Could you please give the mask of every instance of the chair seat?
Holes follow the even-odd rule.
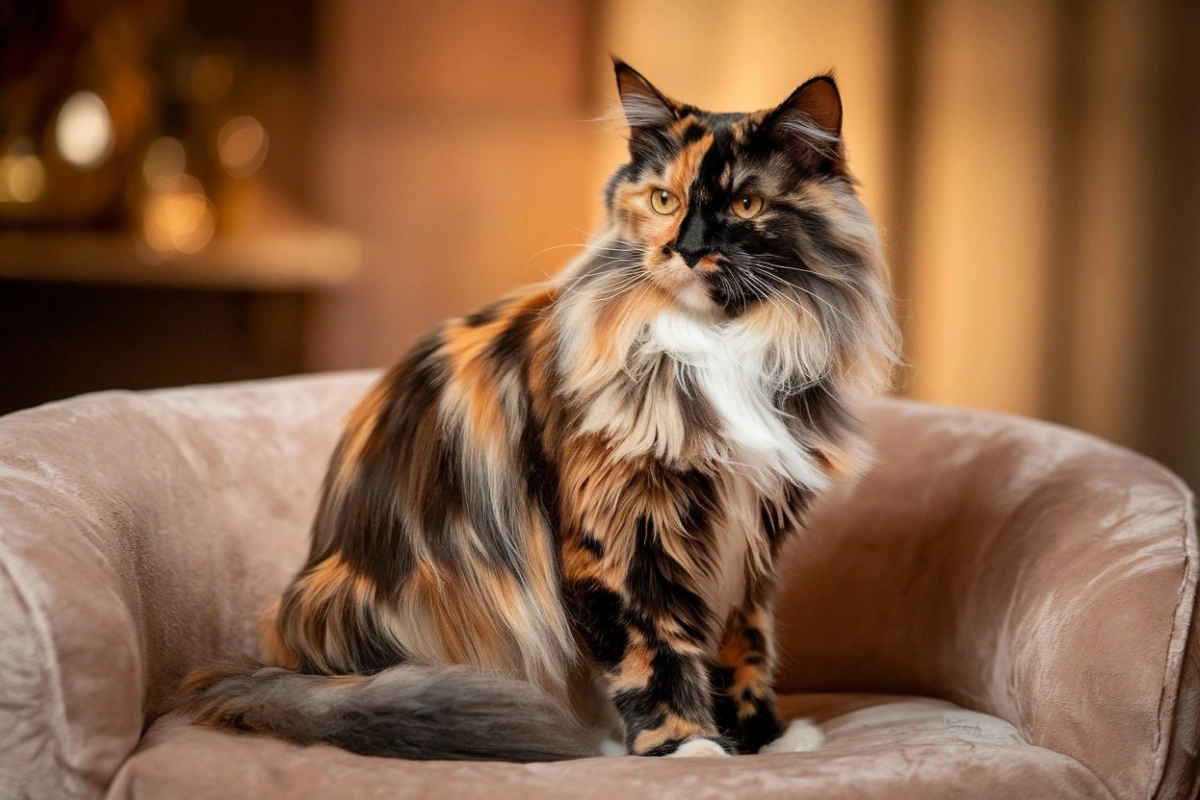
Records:
[[[424,798],[429,797],[534,800],[541,798],[722,798],[918,798],[1102,798],[1111,796],[1097,777],[1077,761],[1065,755],[1028,744],[1009,722],[930,697],[848,695],[792,695],[781,698],[781,710],[787,718],[810,716],[828,736],[825,745],[816,752],[713,759],[649,759],[630,757],[600,757],[567,762],[522,765],[490,762],[422,762],[360,757],[325,745],[309,747],[201,728],[169,716],[155,722],[111,786],[109,798],[159,797],[220,798]]]

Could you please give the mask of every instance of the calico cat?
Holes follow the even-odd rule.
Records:
[[[776,555],[814,497],[853,471],[863,452],[851,404],[886,385],[898,343],[877,231],[855,194],[841,139],[842,102],[832,77],[813,77],[775,109],[747,114],[712,113],[669,99],[629,66],[615,61],[617,84],[629,130],[629,157],[604,188],[607,222],[560,277],[443,324],[418,342],[352,412],[326,475],[307,564],[270,611],[263,630],[267,667],[213,668],[192,677],[183,711],[202,722],[378,755],[525,761],[574,757],[598,752],[583,724],[588,687],[599,687],[615,711],[628,753],[640,755],[722,755],[814,746],[815,729],[800,724],[785,737],[773,694],[772,596]]]

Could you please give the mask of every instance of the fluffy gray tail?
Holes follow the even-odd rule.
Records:
[[[210,669],[191,677],[184,688],[190,695],[179,710],[199,723],[242,731],[268,734],[303,744],[327,743],[364,755],[417,759],[467,759],[524,762],[560,760],[599,754],[583,728],[549,696],[529,683],[497,677],[466,667],[440,667],[398,666],[371,676],[330,676],[308,675],[283,669],[249,666]]]

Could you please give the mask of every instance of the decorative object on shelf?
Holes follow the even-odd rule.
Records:
[[[197,254],[223,236],[271,228],[279,221],[269,215],[292,202],[269,188],[260,171],[269,152],[270,135],[256,111],[271,94],[276,73],[255,61],[238,41],[204,38],[190,23],[182,0],[109,0],[93,3],[58,1],[15,5],[13,24],[0,38],[0,227],[56,231],[104,230],[138,239],[137,253],[148,264]]]

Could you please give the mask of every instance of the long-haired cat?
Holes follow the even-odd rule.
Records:
[[[585,688],[596,687],[612,702],[627,751],[639,755],[716,755],[813,746],[813,729],[798,728],[785,737],[772,689],[773,647],[771,604],[776,556],[813,498],[855,468],[861,449],[851,403],[885,385],[897,345],[878,233],[856,195],[842,146],[840,94],[830,76],[814,77],[774,109],[747,114],[711,113],[670,99],[619,60],[615,74],[628,126],[630,159],[612,175],[604,192],[607,222],[560,277],[443,324],[418,342],[352,412],[325,479],[307,564],[272,608],[263,629],[267,667],[209,669],[193,677],[184,711],[203,722],[374,754],[416,758],[556,759],[596,752],[582,724]]]

